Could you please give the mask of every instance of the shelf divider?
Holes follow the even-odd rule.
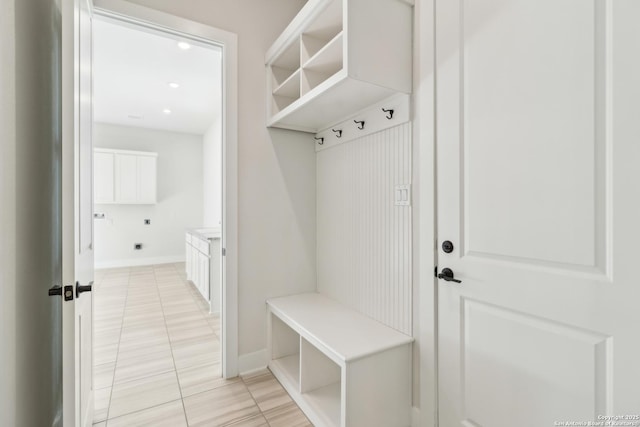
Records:
[[[331,75],[343,68],[343,32],[340,32],[320,49],[302,65],[303,69],[325,74]]]
[[[298,69],[291,74],[285,81],[273,90],[273,95],[296,99],[300,97],[300,81],[301,71],[302,70]]]

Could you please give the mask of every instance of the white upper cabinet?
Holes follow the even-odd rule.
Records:
[[[136,178],[137,182],[137,193],[138,203],[155,204],[156,202],[156,164],[157,156],[138,155],[137,160],[137,174]]]
[[[137,192],[137,156],[135,155],[120,153],[115,154],[115,187],[116,201],[119,203],[136,203],[138,199]]]
[[[310,0],[275,42],[266,55],[268,85],[267,126],[277,127],[310,132],[317,132],[372,104],[397,93],[410,93],[412,76],[412,16],[413,8],[409,0]]]
[[[157,188],[157,153],[104,149],[94,149],[94,203],[99,204],[155,204]]]
[[[114,175],[115,153],[111,152],[106,152],[99,150],[95,150],[94,155],[94,203],[100,204],[109,203],[114,203],[115,199],[114,184]]]

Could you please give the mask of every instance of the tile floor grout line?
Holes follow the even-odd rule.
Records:
[[[155,267],[153,270],[154,280],[154,284],[157,292],[160,299],[160,305],[162,313],[163,320],[165,328],[169,342],[169,346],[171,354],[172,361],[174,366],[176,379],[177,384],[180,395],[180,399],[182,406],[186,425],[189,426],[189,422],[188,420],[187,413],[179,377],[178,374],[178,369],[176,365],[175,358],[173,351],[173,346],[169,332],[168,328],[161,295],[159,290]],[[175,265],[174,268],[175,271]]]
[[[219,335],[215,333],[215,330],[206,319],[207,316],[201,311],[199,307],[198,307],[198,311],[202,319],[204,319],[208,326],[216,337]],[[198,306],[198,301],[195,299],[197,298],[192,295],[190,291],[189,293],[191,298],[194,303]],[[187,286],[191,286],[191,285],[187,279],[185,279],[186,283]],[[169,341],[173,341],[170,336],[169,337]],[[174,340],[177,341],[181,341],[179,340]]]
[[[247,389],[248,392],[254,402],[254,403],[260,412],[260,413],[264,419],[267,423],[268,426],[272,426],[271,425],[268,420],[253,394],[247,384],[244,378],[245,377],[240,376],[240,378],[243,383]]]
[[[129,294],[130,278],[131,269],[127,269],[127,290],[123,306],[122,313],[122,319],[116,352],[116,358],[114,362],[114,369],[113,373],[111,389],[109,395],[109,399],[106,413],[104,423],[108,424],[109,415],[115,382],[116,372],[122,334],[124,327],[124,316],[126,309],[127,302]]]
[[[122,385],[127,384],[131,382],[139,381],[147,379],[151,377],[158,376],[171,372],[171,370],[163,370],[165,371],[151,373],[143,376],[137,377],[116,383],[114,381],[114,386],[117,385]],[[108,387],[104,387],[101,389],[103,389]]]
[[[147,407],[130,412],[123,414],[117,416],[100,422],[96,423],[97,424],[104,422],[116,420],[119,418],[127,417],[132,415],[152,409],[158,408],[158,407],[179,401],[183,400],[181,399],[176,399],[168,402],[161,403],[148,407]]]
[[[108,424],[109,417],[109,413],[111,410],[111,400],[113,397],[113,388],[115,387],[116,375],[116,370],[118,367],[118,357],[120,354],[120,344],[122,341],[122,333],[124,330],[124,314],[127,309],[127,301],[129,298],[129,286],[131,283],[131,269],[127,269],[127,294],[124,298],[124,303],[122,306],[122,321],[120,325],[120,335],[118,338],[118,345],[116,348],[116,359],[113,366],[113,377],[111,380],[111,390],[109,393],[109,403],[107,406],[107,412],[105,420],[104,419],[105,424]]]

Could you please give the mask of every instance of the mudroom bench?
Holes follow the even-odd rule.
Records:
[[[411,349],[413,338],[384,325],[323,295],[316,293],[306,293],[267,300],[269,368],[315,426],[350,427],[401,427],[410,425],[411,393]]]

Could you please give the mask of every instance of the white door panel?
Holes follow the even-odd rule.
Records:
[[[640,178],[639,155],[634,136],[639,135],[637,100],[640,96],[640,61],[630,53],[640,43],[640,1],[525,0],[439,1],[436,6],[438,239],[453,241],[455,248],[451,254],[439,249],[439,269],[451,268],[462,284],[439,280],[439,362],[440,426],[552,426],[554,421],[593,421],[600,415],[637,413],[640,409],[640,369],[629,354],[640,354],[640,345],[634,325],[640,324],[639,293],[632,270],[640,207],[634,188]]]
[[[92,133],[93,126],[92,103],[92,19],[88,0],[79,0],[79,61],[78,81],[79,85],[78,116],[79,135],[76,171],[77,186],[76,195],[77,210],[76,229],[78,234],[76,258],[76,283],[87,286],[93,283],[94,275],[93,230],[93,154]],[[93,292],[76,293],[76,347],[79,356],[76,363],[77,369],[76,380],[79,385],[77,392],[77,406],[79,410],[79,426],[88,427],[93,424],[93,314]]]
[[[63,83],[63,223],[61,232],[63,244],[63,280],[65,285],[88,286],[93,283],[93,194],[92,99],[92,39],[91,4],[89,0],[64,0],[63,5],[63,65],[62,69]],[[63,323],[64,347],[63,388],[64,414],[63,421],[65,427],[84,427],[93,425],[93,355],[92,350],[93,297],[92,292],[87,291],[74,294],[74,299],[65,303]]]
[[[597,189],[603,178],[594,164],[602,168],[604,135],[598,132],[604,123],[604,109],[596,110],[596,102],[603,102],[604,76],[597,70],[605,61],[602,43],[605,34],[596,24],[604,19],[604,10],[594,7],[599,2],[576,0],[558,2],[521,0],[499,1],[464,1],[462,14],[463,60],[459,67],[461,76],[462,115],[461,120],[464,165],[462,169],[464,238],[465,250],[479,255],[518,257],[524,262],[547,262],[591,267],[595,264],[596,234],[603,226],[603,217],[595,212]],[[478,22],[478,17],[488,6],[496,15],[488,23]],[[522,174],[521,170],[538,170],[536,175]],[[558,241],[564,244],[548,245],[548,241]]]

